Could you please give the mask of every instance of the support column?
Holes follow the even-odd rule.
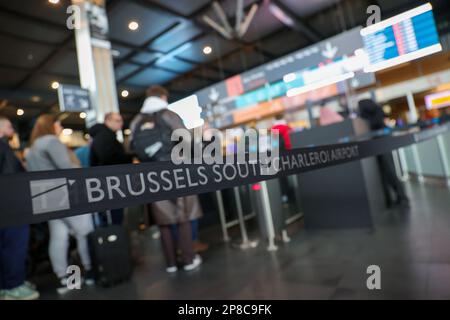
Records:
[[[76,45],[81,87],[90,91],[90,93],[93,110],[88,116],[86,123],[87,127],[91,126],[95,123],[103,123],[105,114],[112,112],[119,112],[113,62],[111,51],[111,44],[108,40],[108,20],[105,8],[105,0],[72,0],[72,4],[78,7],[79,19],[79,24],[75,30]]]
[[[408,92],[406,96],[409,110],[409,123],[416,123],[418,120],[419,119],[415,103],[413,94],[410,90],[410,92]]]

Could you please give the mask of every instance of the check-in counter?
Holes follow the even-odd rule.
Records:
[[[310,229],[373,228],[372,218],[375,213],[383,209],[385,205],[384,194],[382,188],[380,175],[376,159],[375,157],[365,159],[305,173],[298,175],[299,189],[304,216],[305,228]],[[361,119],[348,119],[342,122],[327,126],[318,127],[300,132],[291,133],[291,141],[294,148],[332,144],[342,138],[368,134],[369,126]]]
[[[450,178],[449,174],[450,166],[450,133],[446,133],[432,139],[424,141],[414,145],[409,146],[400,150],[400,157],[402,168],[406,173],[416,176],[421,180],[424,178],[436,178],[444,180],[449,180]]]

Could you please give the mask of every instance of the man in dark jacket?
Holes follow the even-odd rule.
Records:
[[[110,165],[127,164],[132,162],[133,156],[126,153],[122,144],[117,139],[116,133],[122,129],[123,125],[123,120],[120,114],[116,113],[106,113],[104,124],[95,124],[89,131],[92,141],[90,152],[90,162],[91,166],[99,166]],[[121,225],[123,221],[123,209],[111,210],[112,223],[116,225]]]
[[[123,125],[123,121],[121,115],[117,113],[108,113],[105,117],[104,124],[96,124],[88,131],[93,140],[92,142],[90,158],[91,166],[114,165],[132,163],[132,156],[126,153],[122,144],[117,139],[116,133],[122,129]]]
[[[385,193],[386,203],[388,207],[399,206],[406,209],[409,208],[409,201],[402,183],[396,175],[394,161],[391,153],[387,153],[378,156],[377,158],[380,169],[384,193]],[[377,131],[386,128],[385,121],[385,115],[383,109],[376,103],[372,100],[368,99],[359,100],[359,111],[360,117],[368,121],[371,131]],[[392,199],[391,190],[395,193],[395,199]]]
[[[39,298],[39,293],[28,285],[25,280],[26,274],[26,260],[28,248],[29,234],[29,225],[12,227],[0,229],[0,299],[17,300],[30,300]],[[14,134],[14,130],[10,121],[6,118],[0,116],[0,174],[12,174],[25,171],[22,165],[9,145],[8,140],[12,138]]]

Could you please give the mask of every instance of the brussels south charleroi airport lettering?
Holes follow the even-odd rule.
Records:
[[[219,138],[212,144],[203,149],[203,158],[191,158],[191,143],[186,144],[188,138],[174,146],[172,152],[172,162],[177,165],[182,164],[196,164],[192,168],[188,167],[169,170],[149,170],[131,174],[126,174],[121,177],[117,175],[107,176],[102,179],[98,178],[89,178],[85,180],[88,202],[92,203],[102,201],[106,199],[110,200],[135,196],[141,196],[147,192],[156,193],[163,191],[169,192],[174,189],[193,188],[206,185],[212,182],[219,184],[225,181],[232,181],[239,177],[243,179],[260,175],[265,176],[274,175],[280,171],[287,171],[320,165],[325,165],[329,163],[359,157],[358,145],[339,147],[329,150],[314,151],[294,154],[284,154],[280,156],[278,148],[273,148],[268,152],[258,153],[260,152],[248,153],[238,149],[238,155],[224,158],[221,153],[221,144]],[[207,166],[212,168],[212,175],[208,174]],[[271,136],[272,141],[277,138],[276,134]]]

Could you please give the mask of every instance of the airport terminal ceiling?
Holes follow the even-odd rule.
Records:
[[[204,22],[203,16],[216,17],[210,0],[107,0],[106,6],[110,27],[110,40],[112,44],[116,80],[121,111],[127,123],[139,109],[148,86],[154,84],[163,84],[171,91],[171,100],[177,100],[208,86],[294,51],[305,47],[363,24],[367,18],[366,9],[369,4],[378,4],[381,8],[382,18],[387,18],[423,3],[423,1],[320,0],[244,0],[245,13],[255,4],[259,5],[255,16],[244,36],[238,40],[227,40]],[[58,110],[55,83],[80,84],[73,31],[66,29],[67,9],[71,1],[24,0],[18,1],[0,0],[0,39],[2,46],[0,59],[0,111],[26,126],[36,116],[45,112]],[[440,34],[447,33],[450,28],[446,21],[450,12],[448,0],[430,1],[436,9],[435,16]],[[218,1],[224,9],[232,25],[235,18],[235,0]],[[73,113],[65,118],[64,125],[75,128],[83,128],[84,121]],[[15,114],[19,107],[25,112],[20,118]],[[293,22],[290,26],[282,22],[282,16]],[[125,98],[121,96],[125,89],[129,94]]]

